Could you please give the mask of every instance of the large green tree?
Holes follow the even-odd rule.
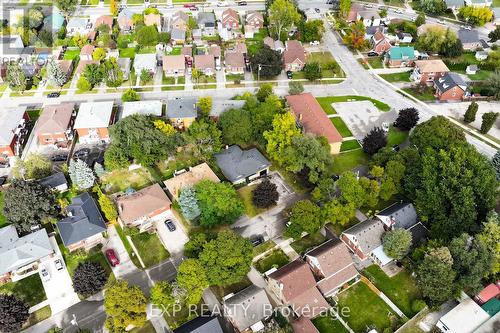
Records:
[[[246,145],[252,142],[254,136],[251,115],[247,110],[243,109],[232,109],[225,112],[221,115],[219,119],[218,124],[222,132],[222,136],[225,143],[229,144]]]
[[[276,39],[282,39],[285,32],[286,34],[292,26],[300,21],[301,17],[298,11],[293,2],[288,0],[274,0],[270,6],[268,10],[269,21],[272,33]]]
[[[447,7],[446,3],[442,0],[422,0],[420,3],[420,7],[424,12],[429,13],[434,15],[438,15],[444,13],[444,12],[447,8]]]
[[[193,123],[185,133],[184,137],[186,142],[190,144],[190,147],[196,157],[205,160],[209,160],[213,155],[221,149],[222,143],[221,138],[222,134],[213,121],[202,119]]]
[[[442,247],[440,248],[431,249],[419,265],[417,269],[417,278],[418,284],[422,292],[423,296],[429,299],[431,305],[438,305],[452,297],[454,290],[454,281],[456,274],[452,267],[453,263],[452,257],[447,247]]]
[[[60,10],[64,12],[66,16],[69,16],[75,9],[79,1],[77,0],[56,0],[56,5]]]
[[[491,253],[493,258],[492,261],[491,275],[499,274],[500,270],[500,217],[495,211],[489,214],[486,222],[483,223],[483,228],[481,232],[476,236],[478,241],[482,243],[486,247],[487,251]]]
[[[26,88],[26,77],[19,64],[17,63],[10,63],[7,65],[6,76],[6,81],[8,82],[11,89],[17,91],[24,91]]]
[[[38,179],[46,177],[50,175],[52,171],[52,164],[50,160],[42,154],[36,153],[31,153],[23,160],[21,159],[17,160],[14,168],[13,173],[18,178],[22,177],[26,179]]]
[[[26,322],[29,317],[29,306],[17,297],[13,295],[5,294],[1,293],[0,296],[0,330],[3,332],[18,332]]]
[[[186,302],[189,304],[198,304],[202,298],[203,290],[209,286],[209,284],[206,273],[205,269],[200,262],[196,259],[187,259],[182,262],[178,269],[177,280],[178,284],[188,292]]]
[[[362,186],[358,181],[357,177],[352,171],[347,171],[342,174],[340,178],[337,182],[337,186],[341,193],[340,200],[341,202],[346,204],[351,203],[357,208],[359,208],[363,206],[365,202],[365,192]]]
[[[462,143],[466,142],[463,131],[443,116],[437,116],[431,118],[431,119],[416,126],[410,138],[410,142],[419,149],[424,149],[428,147],[435,149],[447,148],[455,143]]]
[[[263,135],[267,142],[266,150],[270,157],[281,165],[285,164],[286,158],[286,149],[291,146],[293,138],[301,136],[300,130],[297,127],[295,117],[290,113],[288,112],[284,114],[277,114],[272,121],[272,130],[265,131]]]
[[[106,289],[104,304],[104,308],[107,315],[105,326],[110,332],[124,332],[126,328],[130,325],[141,327],[146,323],[146,310],[147,300],[140,288],[137,286],[129,286],[127,280],[118,280],[110,287]]]
[[[408,252],[412,243],[412,236],[410,232],[404,229],[398,229],[391,230],[385,233],[382,238],[383,247],[383,251],[389,256],[395,259],[402,259]]]
[[[302,232],[313,233],[317,231],[322,227],[324,220],[319,206],[309,200],[300,200],[295,203],[292,208],[290,214],[290,220],[291,224],[286,231],[286,235],[295,239],[297,239],[301,237]]]
[[[258,75],[258,79],[263,78],[271,78],[276,76],[280,74],[282,70],[282,59],[281,54],[277,51],[273,50],[266,45],[264,45],[258,52],[251,56],[250,61],[252,72]]]

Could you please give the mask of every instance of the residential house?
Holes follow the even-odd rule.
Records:
[[[222,25],[227,29],[238,29],[239,27],[239,15],[237,11],[231,8],[228,8],[222,12],[221,21]]]
[[[106,224],[95,202],[88,192],[86,192],[71,199],[72,203],[65,208],[67,217],[59,221],[56,225],[63,243],[66,248],[70,251],[74,251],[78,249],[83,249],[87,250],[101,243],[105,240],[103,233],[107,230]]]
[[[189,15],[183,11],[179,10],[180,11],[175,12],[172,17],[171,20],[171,24],[172,30],[174,29],[178,29],[186,31],[188,29],[189,25]]]
[[[220,182],[220,180],[217,176],[208,165],[207,163],[203,163],[192,167],[191,167],[186,171],[179,173],[174,174],[174,177],[164,181],[164,184],[168,194],[169,198],[173,201],[177,200],[180,194],[183,189],[191,187],[203,180],[209,180],[213,182]]]
[[[219,45],[215,44],[211,44],[210,46],[209,53],[211,55],[216,59],[221,57],[221,49]]]
[[[347,22],[362,21],[365,27],[374,26],[379,26],[381,22],[381,18],[377,10],[373,8],[366,8],[360,4],[354,4],[350,6],[350,11],[347,18]]]
[[[100,65],[100,62],[96,60],[80,60],[76,69],[75,70],[75,77],[77,80],[84,71],[87,65],[92,65],[92,64],[96,65]]]
[[[119,27],[122,32],[128,32],[132,31],[134,27],[133,16],[133,12],[131,11],[127,8],[123,8],[118,15],[117,22]]]
[[[69,36],[74,36],[78,34],[81,36],[87,36],[90,32],[92,29],[92,24],[89,19],[85,18],[73,17],[69,19],[69,20],[66,27],[68,37]]]
[[[80,60],[85,60],[89,61],[93,60],[93,56],[92,58],[93,53],[95,50],[95,46],[90,44],[87,44],[81,48],[80,53]]]
[[[434,87],[436,90],[435,94],[438,99],[442,101],[460,101],[466,95],[467,87],[467,83],[463,80],[461,76],[456,73],[450,72],[441,77],[434,79]]]
[[[171,40],[173,44],[184,44],[186,37],[186,29],[174,28],[171,31]]]
[[[489,333],[498,331],[498,327],[500,326],[500,312],[498,312],[486,321],[475,330],[474,329],[474,333]],[[497,301],[499,300],[494,299]]]
[[[413,66],[414,62],[416,59],[414,47],[408,46],[393,46],[386,55],[386,60],[390,68],[391,67],[404,67]]]
[[[477,65],[473,64],[466,66],[466,74],[471,75],[476,74],[479,69]]]
[[[108,101],[104,102],[86,102],[81,104],[73,127],[77,131],[79,138],[79,142],[85,144],[108,143],[110,139],[109,136],[108,127],[113,123],[113,101]]]
[[[177,98],[168,100],[166,108],[166,117],[170,122],[173,126],[179,129],[186,129],[196,120],[197,114],[197,105],[196,107],[197,99],[195,98]]]
[[[492,0],[465,0],[465,2],[466,6],[475,7],[491,7],[492,5]]]
[[[479,305],[482,305],[486,303],[492,299],[495,298],[500,295],[500,281],[495,282],[497,283],[491,283],[488,285],[475,296],[474,299]]]
[[[137,114],[144,115],[150,115],[158,117],[162,117],[162,111],[163,105],[160,100],[145,100],[147,101],[142,101],[124,102],[122,108],[121,119],[125,118],[129,116]]]
[[[53,145],[64,148],[68,146],[69,141],[73,139],[73,131],[72,127],[75,114],[75,103],[63,103],[65,104],[52,105],[48,105],[44,107],[36,124],[34,131],[40,145]]]
[[[164,221],[170,213],[171,202],[159,184],[155,184],[133,193],[121,196],[116,199],[116,203],[118,208],[119,219],[120,223],[130,227],[137,227],[141,233],[142,232],[151,229],[155,221]]]
[[[227,52],[226,51],[224,60],[226,73],[235,74],[243,74],[245,69],[245,60],[244,55],[240,52]]]
[[[201,29],[192,29],[191,31],[191,35],[192,39],[195,43],[202,43],[202,33]]]
[[[457,10],[465,5],[464,2],[465,4],[464,0],[445,0],[445,1],[447,8],[454,10]]]
[[[206,36],[211,36],[215,35],[216,27],[216,23],[215,14],[212,12],[200,12],[197,17],[197,21],[198,25],[201,30],[203,35]]]
[[[194,67],[198,70],[203,74],[209,76],[210,76],[214,75],[215,71],[215,60],[213,56],[213,55],[208,54],[205,54],[201,55],[195,55],[194,58]]]
[[[33,274],[33,272],[37,272],[40,263],[54,255],[54,250],[49,239],[46,229],[42,228],[39,230],[20,237],[14,225],[10,225],[0,228],[0,282],[16,281]]]
[[[341,235],[341,239],[347,246],[359,259],[363,261],[369,258],[371,258],[378,264],[382,266],[393,260],[383,253],[381,238],[385,231],[384,224],[380,219],[372,218],[361,222],[344,231]]]
[[[227,318],[238,332],[243,332],[250,328],[252,332],[257,332],[263,330],[265,327],[263,322],[272,314],[272,306],[265,290],[254,285],[252,285],[234,294],[231,294],[224,297],[223,302],[223,309],[225,318]]]
[[[305,253],[305,260],[309,265],[317,281],[317,287],[325,297],[329,297],[340,291],[345,284],[350,281],[358,278],[359,274],[355,267],[348,249],[344,243],[338,239],[331,239]]]
[[[423,83],[432,85],[435,78],[440,78],[450,71],[449,70],[445,63],[440,59],[435,59],[433,60],[416,60],[414,70],[410,76],[411,80],[419,83]]]
[[[53,191],[59,192],[63,192],[67,190],[68,190],[68,183],[66,178],[63,172],[58,172],[56,173],[48,176],[39,180],[38,183],[47,188]]]
[[[221,114],[228,110],[233,109],[238,109],[242,108],[245,104],[246,102],[243,100],[226,100],[214,99],[212,102],[212,107],[209,114],[210,117],[216,120],[220,117]]]
[[[62,71],[65,74],[66,82],[70,79],[73,72],[74,66],[74,64],[73,60],[55,60],[55,61],[59,66],[59,67]]]
[[[413,37],[411,34],[400,31],[400,32],[397,33],[397,39],[399,43],[410,43],[413,41]]]
[[[481,61],[483,61],[487,59],[488,57],[488,52],[486,51],[476,51],[475,56],[476,60]]]
[[[254,38],[255,34],[259,32],[260,29],[255,27],[251,25],[246,25],[248,24],[244,25],[244,37],[247,39]]]
[[[468,333],[473,333],[476,329],[490,318],[487,312],[483,310],[480,306],[464,293],[462,292],[460,303],[439,319],[436,325],[443,333],[453,332]]]
[[[416,211],[414,207],[411,203],[398,202],[393,204],[379,212],[374,216],[383,222],[387,229],[392,229],[396,228],[403,229],[408,229],[415,225],[418,221],[418,217]]]
[[[144,15],[144,23],[146,26],[150,26],[154,25],[157,27],[158,31],[162,31],[162,18],[160,14],[150,13],[151,14]]]
[[[185,46],[181,48],[181,53],[185,58],[186,62],[188,65],[192,65],[193,57],[193,53],[192,46]]]
[[[150,54],[136,54],[135,56],[133,65],[136,75],[140,75],[143,69],[144,70],[154,75],[156,73],[157,67],[157,61],[156,54],[152,53]]]
[[[63,27],[65,20],[64,16],[60,13],[61,12],[54,7],[53,8],[52,13],[44,18],[43,23],[43,29],[44,29],[53,33],[57,32]]]
[[[3,83],[6,77],[7,63],[4,59],[8,59],[12,61],[16,61],[21,59],[24,48],[25,48],[21,38],[19,35],[15,35],[3,36],[0,35],[0,59],[4,60],[0,62],[0,83]]]
[[[386,53],[392,46],[389,41],[382,32],[378,31],[371,37],[370,43],[371,42],[372,47],[372,51],[380,55]]]
[[[131,59],[129,58],[117,58],[117,63],[119,66],[123,74],[123,78],[126,82],[128,80],[130,76],[131,66]]]
[[[320,333],[309,318],[302,316],[295,320],[294,320],[290,323],[292,327],[294,333]]]
[[[224,333],[224,323],[222,318],[218,316],[210,316],[205,314],[205,315],[196,318],[184,324],[173,330],[174,333]]]
[[[29,119],[28,115],[26,111],[26,106],[22,107],[0,108],[0,151],[1,157],[9,157],[16,156],[20,154],[28,132],[26,125]]]
[[[268,275],[268,286],[270,291],[273,292],[280,302],[287,306],[290,306],[298,317],[314,318],[331,307],[330,306],[316,287],[316,281],[310,269],[308,264],[301,259],[296,259]]]
[[[475,51],[483,46],[479,38],[479,35],[477,30],[459,29],[458,32],[458,37],[461,42],[462,42],[463,48],[464,50],[469,51]]]
[[[232,145],[214,155],[217,163],[223,174],[231,183],[238,184],[251,181],[268,174],[271,163],[260,153],[258,149],[254,148],[247,150],[242,150],[238,145]]]
[[[185,72],[186,63],[184,55],[164,55],[162,63],[163,69],[165,76],[184,76]]]
[[[107,26],[109,28],[109,32],[112,32],[113,24],[113,17],[109,15],[103,15],[99,17],[98,17],[95,22],[94,27],[96,29],[103,25]]]
[[[262,29],[264,26],[264,18],[261,12],[255,11],[250,11],[246,14],[245,21],[246,25],[247,25],[257,30]]]
[[[340,147],[342,142],[342,137],[337,130],[313,95],[310,93],[303,93],[298,95],[292,95],[286,96],[286,101],[290,108],[298,123],[302,128],[305,133],[311,134],[317,137],[325,137],[330,145],[330,152],[337,155],[340,151]]]
[[[445,30],[445,26],[442,25],[437,23],[425,23],[423,24],[417,28],[417,36],[420,36],[425,33],[429,30]]]
[[[305,65],[306,61],[305,49],[299,41],[295,40],[288,40],[285,45],[285,50],[283,53],[283,59],[285,71],[301,71]]]
[[[365,28],[365,39],[370,40],[371,40],[372,36],[377,32],[385,33],[385,29],[381,26],[370,26]]]
[[[269,46],[270,49],[283,53],[285,51],[285,47],[283,43],[279,40],[275,40],[272,38],[268,36],[266,37],[265,37],[263,41],[265,45]]]

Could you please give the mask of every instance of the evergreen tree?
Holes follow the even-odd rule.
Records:
[[[484,134],[488,133],[488,132],[491,128],[495,122],[498,117],[500,113],[496,112],[489,112],[482,115],[482,122],[480,132]]]
[[[67,82],[67,77],[65,73],[63,71],[60,66],[55,60],[51,59],[48,63],[47,65],[47,69],[48,81],[52,84],[61,87]]]
[[[93,186],[95,180],[95,176],[91,168],[83,161],[79,159],[75,160],[71,160],[69,167],[69,173],[72,183],[80,189],[87,189]]]
[[[201,213],[196,196],[196,191],[191,187],[183,189],[179,197],[178,201],[182,212],[184,216],[189,220],[193,220],[197,218]]]
[[[469,123],[475,121],[477,110],[478,112],[478,105],[476,102],[472,102],[468,107],[464,115],[464,122]]]

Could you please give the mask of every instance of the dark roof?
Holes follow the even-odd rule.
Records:
[[[252,285],[224,300],[224,309],[225,317],[230,319],[233,324],[239,331],[243,331],[255,324],[264,319],[269,315],[266,310],[271,306],[270,301],[264,289],[253,285]]]
[[[95,202],[89,194],[86,192],[73,198],[71,204],[66,207],[67,214],[68,216],[57,223],[57,227],[65,246],[68,246],[100,233],[106,231],[106,225]]]
[[[197,115],[197,106],[196,108],[197,98],[177,98],[175,99],[168,100],[166,114],[167,118],[195,118]]]
[[[442,92],[448,91],[449,90],[457,86],[461,87],[464,91],[467,87],[467,83],[463,80],[461,76],[456,73],[449,72],[451,73],[446,73],[444,76],[435,78],[434,82],[437,88],[438,89]]]
[[[65,177],[63,172],[59,172],[39,180],[39,183],[44,186],[50,189],[53,189],[61,185],[66,184],[67,184],[67,180]]]
[[[458,37],[463,44],[468,43],[474,43],[479,42],[479,38],[478,31],[476,30],[459,29],[458,32]]]
[[[400,228],[407,229],[411,227],[417,223],[418,219],[416,211],[414,207],[411,203],[405,203],[401,202],[399,203],[395,203],[379,212],[376,216],[384,222],[387,226],[393,226],[396,228]]]
[[[174,330],[174,333],[224,333],[220,320],[221,321],[220,317],[216,316],[200,316],[186,323]]]
[[[238,181],[254,174],[270,166],[271,164],[259,151],[258,149],[254,148],[243,151],[238,145],[233,145],[215,155],[216,161],[222,172],[227,179],[232,182]]]
[[[417,246],[426,238],[427,238],[428,233],[428,229],[420,222],[412,226],[409,230],[412,236],[412,244],[413,246]]]

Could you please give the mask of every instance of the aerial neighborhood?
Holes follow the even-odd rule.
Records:
[[[500,333],[500,3],[496,0],[399,0],[355,1],[259,0],[249,1],[55,0],[50,2],[9,0],[0,2],[0,326],[0,332],[265,333]]]

